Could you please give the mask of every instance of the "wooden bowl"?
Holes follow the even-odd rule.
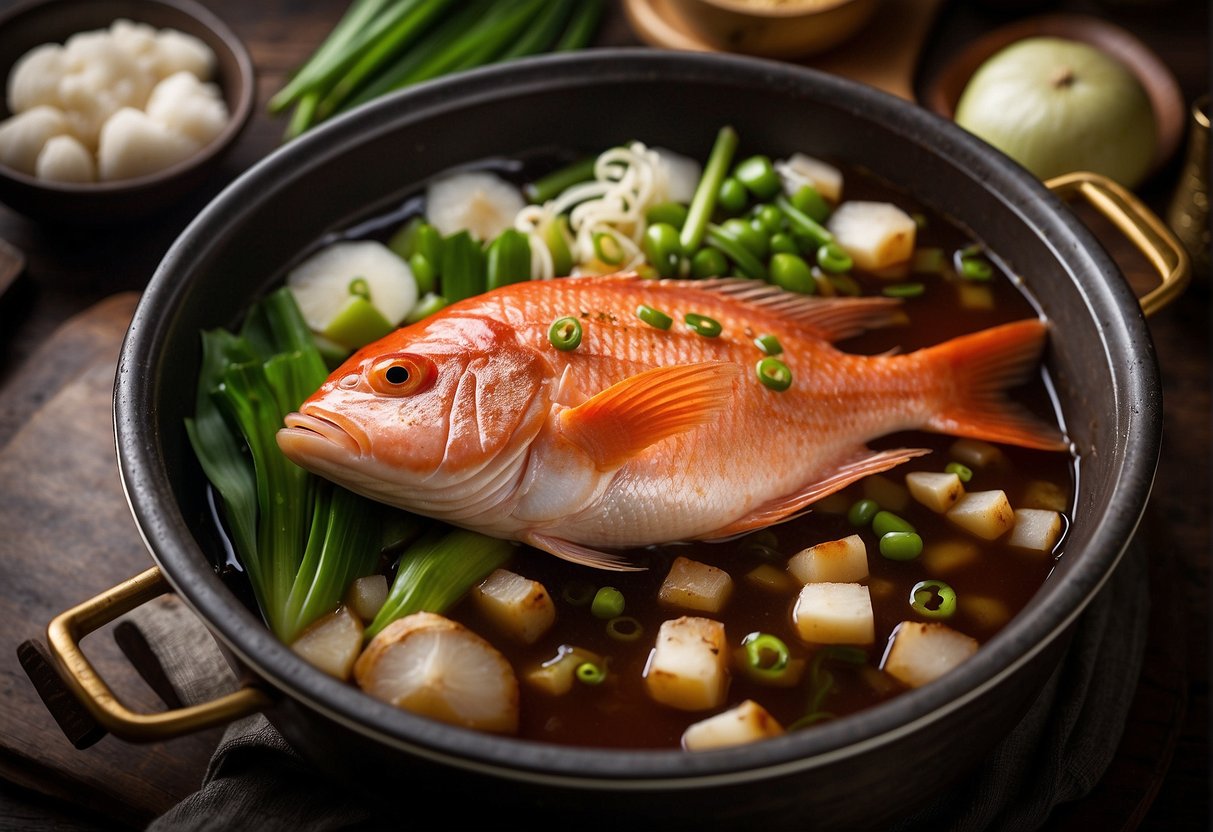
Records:
[[[216,55],[215,79],[227,105],[229,120],[221,134],[186,160],[153,174],[131,179],[91,183],[51,183],[0,164],[0,201],[17,211],[37,219],[81,225],[106,225],[144,217],[168,206],[205,181],[248,122],[255,97],[255,78],[251,58],[238,37],[206,8],[192,0],[37,0],[14,7],[0,17],[0,78],[7,79],[14,64],[27,51],[43,43],[62,42],[75,33],[108,27],[115,19],[124,18],[162,28],[172,28],[201,39]],[[0,101],[0,120],[11,116],[6,99]]]
[[[1150,101],[1156,122],[1157,140],[1151,172],[1157,171],[1176,152],[1183,137],[1185,114],[1184,99],[1174,75],[1152,50],[1125,29],[1094,17],[1074,14],[1048,14],[1025,19],[993,31],[972,42],[930,81],[923,94],[923,105],[942,116],[952,119],[958,102],[971,77],[984,62],[1006,46],[1028,37],[1056,37],[1082,42],[1097,48],[1121,62],[1138,78]]]

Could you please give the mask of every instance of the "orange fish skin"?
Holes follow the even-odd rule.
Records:
[[[747,281],[650,281],[614,276],[517,283],[460,303],[357,352],[287,422],[278,443],[293,461],[367,496],[492,535],[523,540],[568,558],[605,565],[596,549],[722,537],[779,521],[864,475],[888,469],[920,452],[912,449],[875,454],[864,446],[874,438],[905,429],[929,429],[1055,450],[1067,447],[1061,434],[1008,405],[1001,392],[1035,370],[1047,331],[1043,321],[1022,321],[902,356],[859,356],[838,351],[830,341],[891,320],[900,307],[885,299],[823,301]],[[754,367],[763,356],[753,338],[774,334],[794,382],[778,393],[761,383]],[[546,334],[553,320],[572,315],[583,326],[580,346],[566,353],[552,347]],[[394,361],[408,363],[416,389],[400,395],[382,376]],[[722,324],[720,337],[703,337],[683,323],[688,312],[706,315]],[[661,310],[675,321],[667,331],[645,324],[634,312],[642,304]]]

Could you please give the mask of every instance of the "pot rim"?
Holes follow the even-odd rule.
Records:
[[[1061,578],[1051,577],[1034,596],[1032,615],[1019,615],[960,668],[937,681],[847,718],[752,745],[697,754],[674,751],[574,748],[482,734],[425,719],[376,700],[306,664],[279,641],[214,574],[177,505],[151,422],[164,357],[161,350],[186,287],[177,276],[227,227],[240,223],[283,181],[297,177],[377,135],[490,99],[627,82],[676,81],[745,89],[761,86],[811,98],[829,97],[832,106],[857,117],[895,126],[907,139],[929,139],[933,154],[963,162],[972,177],[1046,241],[1070,274],[1120,275],[1118,268],[1063,202],[1017,164],[948,121],[873,88],[812,70],[750,57],[627,49],[598,49],[580,53],[538,57],[434,81],[381,99],[318,128],[262,159],[223,191],[188,226],[162,260],[138,306],[122,350],[114,395],[114,421],[123,486],[144,542],[176,591],[238,659],[284,694],[352,730],[412,754],[467,770],[578,788],[695,788],[815,768],[857,754],[938,721],[999,684],[1065,633],[1108,578],[1127,547],[1148,499],[1161,440],[1161,403],[1152,343],[1134,295],[1122,279],[1081,283],[1085,314],[1100,322],[1103,352],[1112,366],[1125,368],[1114,384],[1116,435],[1123,438],[1115,487],[1107,504],[1131,507],[1107,517],[1094,532],[1081,562]]]

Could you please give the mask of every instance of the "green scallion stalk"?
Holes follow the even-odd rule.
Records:
[[[556,197],[569,187],[594,179],[597,156],[591,156],[556,170],[524,186],[523,193],[532,204],[542,204]]]
[[[561,37],[553,46],[552,51],[558,52],[575,50],[585,47],[593,37],[596,31],[604,9],[604,0],[578,0],[574,15]]]
[[[778,208],[783,211],[788,224],[795,233],[809,238],[816,249],[834,241],[833,234],[819,223],[797,208],[784,195],[779,195],[774,202]]]
[[[680,238],[683,251],[692,252],[698,249],[705,236],[721,185],[727,173],[739,141],[738,135],[732,127],[726,126],[719,131],[690,205],[687,218],[681,229]]]
[[[515,229],[510,228],[503,231],[489,246],[486,258],[486,287],[490,290],[514,283],[530,280],[531,274],[531,247],[527,235]]]
[[[540,53],[546,51],[563,31],[570,12],[574,7],[574,0],[551,0],[538,11],[536,17],[521,35],[503,52],[497,57],[497,61],[502,62]]]
[[[766,268],[742,243],[719,226],[707,224],[705,239],[708,245],[718,250],[735,263],[737,267],[744,276],[756,279],[768,280],[768,273]]]
[[[450,304],[483,293],[486,289],[487,282],[484,259],[484,255],[479,244],[473,239],[468,231],[462,230],[443,240],[442,260],[440,269],[442,294]]]

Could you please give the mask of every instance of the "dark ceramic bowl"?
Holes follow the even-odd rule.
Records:
[[[607,805],[610,818],[657,824],[711,818],[713,826],[767,818],[781,826],[870,827],[909,810],[976,765],[1019,719],[1055,666],[1073,623],[1119,563],[1147,501],[1159,449],[1162,404],[1153,348],[1136,299],[1106,253],[1059,199],[1012,162],[940,117],[870,88],[803,69],[745,58],[656,52],[595,50],[572,56],[540,58],[439,81],[362,108],[284,147],[245,174],[203,211],[169,251],[141,300],[122,353],[114,399],[121,473],[140,529],[170,583],[211,628],[235,661],[271,693],[267,714],[296,748],[319,766],[397,795],[402,788],[452,805],[537,807],[575,822]],[[489,155],[508,157],[555,144],[586,152],[636,137],[703,159],[724,122],[743,126],[746,144],[776,155],[802,151],[848,160],[898,184],[964,225],[1008,259],[1053,325],[1047,363],[1071,435],[1081,452],[1081,487],[1064,558],[1024,611],[968,661],[940,680],[862,713],[758,744],[698,754],[568,748],[473,733],[395,709],[315,670],[279,642],[216,574],[200,544],[206,534],[202,479],[181,426],[193,402],[200,329],[232,325],[253,298],[282,278],[285,268],[312,242],[398,204],[402,194],[437,171]]]
[[[212,80],[219,85],[229,112],[229,120],[222,133],[190,158],[154,174],[132,179],[83,184],[49,182],[0,165],[0,202],[33,218],[77,224],[105,225],[147,216],[173,203],[207,180],[250,119],[256,94],[253,64],[243,44],[222,21],[195,0],[37,0],[12,7],[0,17],[0,77],[6,81],[15,62],[29,50],[43,43],[62,43],[74,33],[108,27],[115,19],[124,18],[162,28],[172,28],[201,39],[216,55],[216,76]],[[6,95],[0,102],[0,120],[10,116]]]

